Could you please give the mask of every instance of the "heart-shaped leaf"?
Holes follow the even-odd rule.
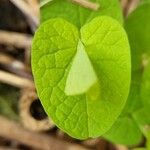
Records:
[[[68,21],[70,22],[79,28],[80,28],[85,24],[93,19],[94,17],[102,15],[107,15],[112,17],[119,21],[121,24],[123,21],[123,20],[121,8],[118,0],[93,0],[91,1],[97,3],[101,6],[100,7],[97,11],[91,10],[82,6],[72,3],[72,1],[70,0],[52,0],[45,5],[41,7],[40,12],[41,12],[40,17],[41,15],[41,22],[43,22],[49,19],[58,17],[63,18]]]
[[[104,16],[102,17],[98,17],[94,19],[89,23],[83,26],[80,31],[73,25],[62,19],[52,19],[45,22],[40,26],[34,37],[32,48],[32,68],[36,86],[39,97],[47,113],[57,125],[59,127],[70,135],[76,138],[83,139],[90,137],[96,137],[101,135],[109,129],[121,112],[127,98],[129,89],[130,79],[130,53],[128,41],[125,31],[117,21],[109,17]],[[78,69],[73,61],[82,62],[84,66],[83,70],[88,73],[91,81],[86,85],[86,78],[80,77],[84,74],[81,69],[83,67],[79,66],[80,73],[78,73],[79,79],[78,83],[82,83],[78,85],[79,89],[85,91],[82,94],[76,95],[74,89],[69,89],[72,93],[70,97],[65,93],[65,89],[67,86],[67,81],[71,82],[71,78],[73,80],[74,73],[69,73],[73,71],[77,73]],[[72,81],[76,88],[77,86],[76,81]],[[75,77],[77,81],[77,74],[75,73]],[[78,49],[80,49],[80,54],[78,54]],[[95,75],[97,80],[95,84]],[[72,84],[69,88],[73,88]]]

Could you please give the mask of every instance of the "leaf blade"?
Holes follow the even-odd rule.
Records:
[[[84,44],[86,52],[91,61],[98,79],[98,83],[93,85],[88,92],[80,95],[72,96],[67,96],[65,93],[65,86],[72,60],[76,53],[79,39],[79,33],[76,27],[62,19],[52,19],[43,23],[37,32],[33,40],[32,55],[32,68],[38,94],[45,109],[48,114],[57,125],[60,128],[72,136],[79,139],[85,139],[89,137],[97,137],[101,135],[109,129],[121,112],[127,97],[130,83],[130,52],[126,35],[120,24],[113,19],[106,17],[98,17],[82,28],[81,31],[81,39]],[[88,40],[86,39],[89,34],[92,34],[93,40]],[[92,31],[95,27],[99,27],[98,32],[94,33]],[[114,80],[118,79],[118,75],[121,83],[114,81]],[[109,29],[110,36],[107,36],[107,30]],[[121,38],[118,45],[115,41]],[[114,33],[114,28],[118,30]],[[101,39],[98,35],[102,35]],[[105,26],[109,24],[111,26]],[[109,45],[109,50],[107,46],[107,45]],[[124,87],[121,87],[123,83]],[[91,45],[88,43],[92,42]],[[97,46],[95,43],[97,41]]]

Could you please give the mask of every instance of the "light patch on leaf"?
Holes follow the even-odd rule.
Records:
[[[66,95],[75,95],[82,94],[88,91],[91,86],[97,81],[97,77],[92,65],[85,50],[85,48],[81,41],[82,40],[79,40],[77,48],[77,52],[74,58],[69,72],[68,75],[66,83],[65,91]]]

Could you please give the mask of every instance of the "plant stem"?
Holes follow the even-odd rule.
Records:
[[[16,75],[10,73],[0,70],[0,81],[4,83],[8,84],[21,88],[30,87],[34,87],[34,85],[33,81],[30,80]]]
[[[13,32],[8,31],[0,30],[0,44],[9,45],[16,46],[14,47],[21,48],[29,48],[31,46],[31,42],[32,38],[29,34],[25,34],[21,33]]]
[[[3,137],[20,142],[21,143],[32,147],[36,149],[51,150],[72,150],[70,149],[79,150],[89,150],[88,148],[84,148],[83,146],[76,144],[66,142],[57,138],[40,133],[33,132],[23,128],[21,125],[13,121],[11,121],[1,116],[0,117],[0,136]]]

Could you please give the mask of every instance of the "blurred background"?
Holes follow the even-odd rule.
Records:
[[[0,0],[0,150],[127,150],[128,148],[121,145],[114,145],[103,139],[99,138],[95,139],[91,139],[83,141],[76,140],[70,137],[58,129],[51,121],[47,119],[47,116],[42,107],[35,90],[31,69],[30,62],[31,44],[32,38],[37,27],[39,23],[39,0]],[[138,6],[139,0],[121,0],[120,3],[122,7],[123,13],[125,17]]]

